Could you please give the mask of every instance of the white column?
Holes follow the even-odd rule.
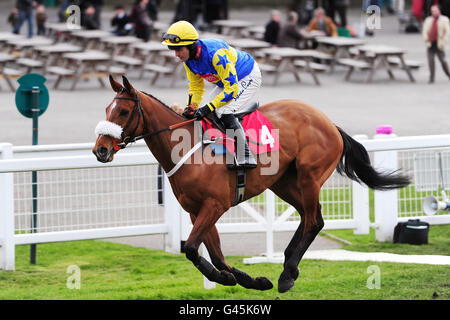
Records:
[[[265,204],[266,226],[266,253],[268,258],[273,258],[274,248],[274,231],[275,211],[275,197],[274,193],[270,190],[265,190]]]
[[[354,230],[354,234],[369,234],[370,228],[370,220],[369,216],[370,212],[369,201],[369,189],[365,184],[361,184],[357,182],[353,181],[352,186],[353,200],[352,198],[353,215],[356,225]],[[361,134],[359,135],[354,135],[353,138],[359,142],[363,142],[364,140],[368,140],[368,136]]]
[[[0,176],[0,269],[7,270],[15,270],[15,253],[14,230],[15,229],[14,222],[14,184],[13,173],[2,173]],[[8,143],[2,143],[0,146],[1,153],[0,154],[0,160],[5,159],[13,159],[12,144]]]
[[[352,182],[353,200],[353,215],[356,225],[354,230],[354,234],[369,234],[370,228],[370,221],[369,216],[370,212],[369,203],[369,190],[367,186],[358,183],[354,181]]]
[[[165,251],[172,253],[180,253],[181,233],[181,207],[173,192],[169,181],[166,174],[164,173],[163,187],[164,199],[164,210],[165,222],[169,228],[168,233],[165,238]]]
[[[394,189],[389,191],[374,191],[375,211],[375,230],[376,240],[382,242],[392,242],[394,229],[398,221],[398,191]],[[398,160],[397,151],[383,151],[374,153],[374,161],[373,165],[376,170],[380,172],[391,172],[398,169]],[[395,137],[397,136],[394,134],[377,134],[373,139],[387,139]]]

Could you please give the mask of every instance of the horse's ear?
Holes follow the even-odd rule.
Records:
[[[132,85],[130,83],[128,79],[123,75],[122,74],[123,84],[125,89],[129,94],[133,94],[134,93],[134,89]]]
[[[123,87],[119,82],[115,80],[111,74],[109,76],[109,80],[112,88],[113,90],[113,91],[117,92],[121,91]]]

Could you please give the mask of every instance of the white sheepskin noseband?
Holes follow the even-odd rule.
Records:
[[[108,121],[100,121],[97,125],[95,129],[95,133],[97,136],[102,135],[107,135],[117,139],[121,139],[122,131],[123,133],[123,128],[120,126],[112,122]]]

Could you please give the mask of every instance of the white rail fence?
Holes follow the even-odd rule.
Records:
[[[157,162],[144,144],[140,143],[117,154],[113,162],[106,164],[99,163],[91,153],[92,144],[81,144],[16,147],[4,142],[0,147],[0,269],[14,270],[16,245],[154,234],[165,234],[165,249],[170,252],[180,252],[180,241],[186,239],[191,227],[188,214],[182,210],[169,187],[162,188],[158,180],[164,179],[164,186],[169,186],[167,178],[158,174]],[[355,233],[368,233],[370,227],[375,227],[378,241],[391,241],[396,222],[413,217],[435,224],[450,223],[450,214],[445,211],[430,217],[423,215],[422,202],[427,195],[439,196],[441,183],[436,157],[438,153],[444,158],[444,183],[450,186],[450,135],[377,139],[361,141],[372,154],[374,167],[391,170],[401,168],[414,178],[412,185],[399,191],[374,192],[375,222],[370,222],[369,189],[337,174],[333,175],[322,189],[320,200],[325,221],[325,229],[353,229]],[[262,194],[229,210],[219,221],[217,225],[220,233],[253,232],[265,232],[267,257],[272,257],[274,232],[297,229],[301,218],[294,209],[267,190]],[[33,215],[31,185],[31,171],[37,171],[37,225],[31,223]],[[164,205],[157,198],[163,195]]]

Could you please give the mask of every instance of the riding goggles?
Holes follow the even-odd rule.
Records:
[[[197,39],[182,39],[177,35],[165,33],[162,38],[163,41],[168,40],[172,43],[177,44],[181,42],[190,41],[197,41]]]

